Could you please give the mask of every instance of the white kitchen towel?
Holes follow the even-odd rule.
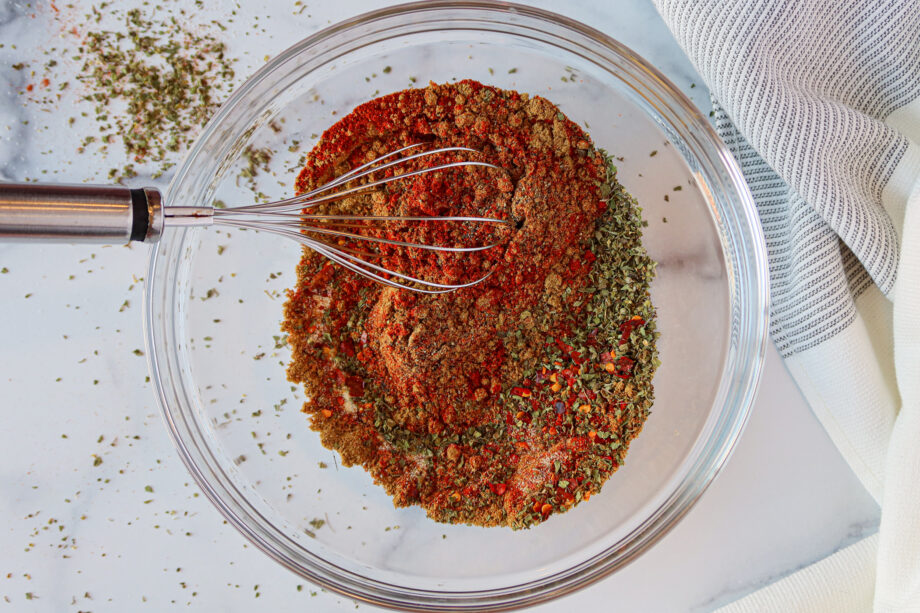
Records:
[[[878,612],[920,610],[920,2],[912,0],[655,0],[659,11],[704,78],[714,98],[717,129],[740,164],[757,204],[768,248],[771,289],[771,336],[809,403],[852,469],[883,508],[879,533],[726,607],[726,611]]]

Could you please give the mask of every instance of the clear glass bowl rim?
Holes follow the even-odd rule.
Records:
[[[169,304],[170,288],[160,287],[169,275],[159,271],[161,245],[151,251],[144,313],[148,363],[161,411],[181,458],[199,486],[224,517],[251,542],[282,565],[314,583],[348,597],[379,606],[419,611],[446,610],[507,610],[541,603],[584,587],[620,569],[661,539],[692,507],[715,478],[730,455],[748,419],[761,374],[767,338],[768,304],[766,250],[754,203],[736,161],[698,109],[665,76],[630,49],[605,34],[579,22],[545,10],[505,2],[436,0],[408,3],[372,11],[328,27],[299,42],[272,59],[240,86],[210,121],[176,173],[168,193],[187,176],[191,160],[202,154],[202,144],[219,131],[221,124],[254,85],[285,62],[311,48],[330,43],[354,30],[381,32],[411,15],[413,25],[421,29],[423,24],[444,19],[444,14],[463,12],[476,21],[502,25],[502,16],[512,15],[534,29],[551,24],[554,37],[568,31],[625,58],[656,87],[663,103],[673,107],[695,135],[715,150],[724,176],[735,196],[731,210],[717,210],[725,222],[733,225],[738,261],[731,267],[729,280],[744,297],[743,305],[732,305],[732,345],[728,357],[730,377],[722,376],[720,418],[714,433],[690,474],[696,478],[684,480],[662,506],[635,532],[635,538],[624,546],[611,548],[560,573],[531,582],[483,591],[440,592],[382,583],[330,565],[292,558],[259,521],[271,524],[228,500],[230,484],[207,476],[196,441],[187,428],[190,417],[185,406],[172,406],[169,395],[175,385],[163,364],[175,345],[163,342],[159,329],[169,336],[175,314],[157,305],[164,293]],[[155,316],[164,310],[162,322]]]

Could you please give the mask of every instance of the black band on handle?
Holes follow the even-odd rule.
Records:
[[[147,234],[149,223],[148,205],[147,196],[144,189],[130,189],[132,208],[132,225],[130,237],[129,241],[143,241]]]

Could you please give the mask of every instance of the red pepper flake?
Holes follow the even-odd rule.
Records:
[[[634,364],[635,361],[625,356],[621,356],[616,362],[616,371],[614,374],[618,377],[625,379],[631,377]]]
[[[346,383],[349,393],[352,398],[360,398],[364,393],[364,383],[362,378],[357,376],[350,376],[346,378]]]
[[[634,329],[646,323],[641,317],[633,316],[632,318],[622,323],[619,328],[621,335],[619,343],[621,345],[628,343],[631,334]]]
[[[519,397],[526,398],[530,397],[532,393],[530,389],[525,388],[516,386],[511,389],[511,394]]]

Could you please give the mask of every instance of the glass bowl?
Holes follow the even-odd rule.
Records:
[[[322,447],[299,410],[304,398],[284,377],[289,354],[279,329],[285,289],[292,285],[301,247],[292,241],[253,231],[168,229],[150,258],[145,315],[150,368],[168,429],[195,480],[228,521],[269,556],[314,583],[362,601],[410,610],[507,609],[548,600],[589,584],[619,569],[659,540],[697,500],[725,462],[748,416],[761,370],[767,327],[766,258],[753,203],[734,160],[697,109],[661,74],[625,46],[591,28],[552,13],[506,3],[424,2],[384,9],[335,25],[298,43],[269,62],[236,91],[209,124],[177,172],[166,197],[169,205],[240,204],[289,196],[303,155],[322,131],[355,106],[377,95],[427,83],[467,78],[548,98],[589,131],[597,145],[619,157],[620,179],[641,203],[648,224],[643,242],[659,267],[652,291],[659,318],[661,366],[655,376],[656,401],[644,430],[632,444],[624,465],[592,500],[529,530],[443,525],[427,519],[419,508],[397,509],[361,468],[341,468],[334,453]]]

